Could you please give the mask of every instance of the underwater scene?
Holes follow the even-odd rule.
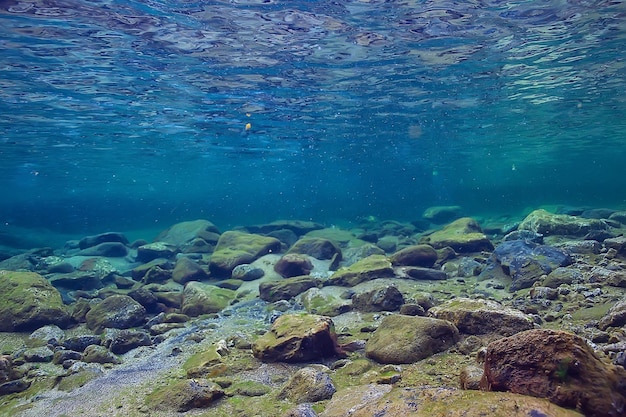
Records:
[[[188,0],[0,0],[0,416],[398,417],[403,416],[626,416],[626,2],[618,0]]]

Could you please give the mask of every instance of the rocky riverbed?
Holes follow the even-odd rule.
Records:
[[[286,220],[223,231],[207,219],[176,223],[150,240],[130,241],[123,232],[106,232],[67,241],[63,247],[23,250],[7,247],[0,251],[0,413],[9,416],[302,416],[500,416],[626,416],[626,236],[626,212],[607,209],[534,210],[524,217],[481,218],[465,217],[460,207],[433,207],[413,222],[383,221],[370,217],[348,227],[333,227],[302,220]],[[8,242],[21,241],[15,235]]]

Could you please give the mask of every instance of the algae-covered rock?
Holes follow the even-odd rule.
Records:
[[[459,332],[455,326],[448,321],[432,318],[396,314],[385,317],[366,344],[366,356],[380,363],[393,364],[400,364],[413,363],[445,350],[454,345],[459,340]]]
[[[97,345],[88,345],[83,354],[83,361],[89,363],[94,363],[107,364],[107,363],[118,364],[122,362],[118,357],[103,346]]]
[[[298,404],[303,403],[311,403],[330,399],[336,391],[332,381],[328,374],[318,369],[310,367],[306,367],[299,370],[295,373],[281,390],[278,395],[278,399],[288,399],[293,402]]]
[[[243,264],[249,264],[260,257],[269,253],[278,253],[281,249],[281,242],[277,239],[270,237],[234,231],[227,231],[221,235],[214,252],[211,257],[209,268],[211,272],[218,276],[228,276],[236,266]]]
[[[184,284],[190,281],[201,281],[209,278],[209,275],[198,263],[187,257],[182,257],[178,259],[172,272],[172,278],[176,283]]]
[[[553,214],[543,209],[539,209],[532,212],[521,222],[518,228],[520,230],[528,230],[545,235],[583,236],[594,230],[603,230],[607,229],[606,223],[599,219],[585,218],[563,214]]]
[[[387,257],[383,255],[371,255],[361,260],[346,268],[342,268],[334,273],[326,282],[327,285],[350,286],[354,286],[363,282],[379,278],[394,277],[394,271],[391,263]]]
[[[147,397],[146,402],[147,406],[156,410],[170,412],[174,411],[179,412],[185,412],[193,409],[204,408],[208,406],[215,401],[224,396],[224,392],[222,388],[215,383],[205,379],[186,379],[158,389],[153,392]]]
[[[483,232],[479,224],[473,218],[465,217],[456,220],[446,226],[441,230],[435,232],[423,238],[420,242],[429,244],[436,249],[447,247],[451,247],[458,252],[477,252],[485,250],[493,250],[493,246],[487,237]]]
[[[311,288],[315,288],[321,286],[321,280],[310,276],[299,276],[297,277],[287,278],[283,280],[264,282],[259,285],[259,296],[263,301],[273,302],[281,300],[288,300],[298,295]]]
[[[144,307],[129,296],[123,295],[113,295],[108,297],[101,302],[91,308],[91,309],[86,315],[87,326],[98,334],[106,328],[126,329],[143,324],[146,316],[146,311]]]
[[[433,223],[441,224],[452,221],[459,218],[463,215],[463,209],[459,206],[434,206],[426,209],[422,214],[422,218],[429,221]]]
[[[481,386],[492,391],[509,391],[521,394],[545,398],[558,405],[579,410],[589,417],[612,416],[624,416],[626,401],[626,370],[622,367],[609,364],[599,359],[585,340],[578,336],[567,332],[544,329],[535,329],[497,340],[488,345],[485,358],[484,373]]]
[[[70,324],[70,317],[62,301],[60,293],[44,278],[36,273],[28,272],[0,271],[0,331],[30,331],[49,324],[57,325],[64,328]]]
[[[374,416],[395,417],[430,417],[434,416],[463,417],[583,417],[579,412],[559,407],[542,398],[535,398],[511,393],[458,390],[454,388],[431,388],[425,387],[393,388],[389,385],[376,385],[372,384],[353,387],[338,391],[329,402],[319,417],[370,417]]]
[[[504,336],[509,336],[519,332],[532,329],[534,325],[532,318],[518,310],[506,307],[496,301],[490,300],[463,298],[456,298],[431,308],[427,313],[432,317],[452,322],[458,329],[462,333],[473,335],[490,334],[496,334]]]
[[[394,266],[418,266],[430,268],[434,265],[437,260],[438,255],[432,246],[423,244],[418,245],[412,245],[404,248],[396,252],[390,256],[390,260]]]
[[[236,295],[235,291],[213,285],[193,281],[186,284],[183,292],[182,313],[192,317],[195,317],[203,314],[216,313],[220,311],[229,305]]]
[[[324,228],[321,224],[310,221],[302,220],[277,220],[270,223],[248,226],[245,228],[252,233],[256,233],[267,234],[281,230],[289,230],[298,235],[302,235],[315,230]]]
[[[143,245],[137,248],[137,260],[144,263],[152,261],[159,258],[168,259],[172,258],[180,251],[176,246],[163,242],[155,242]]]
[[[323,358],[335,356],[338,352],[333,321],[329,317],[307,314],[285,314],[277,319],[272,325],[271,329],[255,341],[252,348],[254,356],[265,362],[303,362]]]
[[[401,292],[394,286],[384,286],[386,287],[379,288],[363,293],[353,295],[352,299],[353,309],[363,312],[390,311],[398,310],[403,303],[404,305],[404,298]]]
[[[341,249],[331,240],[319,237],[305,237],[294,243],[287,253],[290,254],[305,254],[321,260],[331,259],[337,254],[341,259]]]
[[[194,239],[202,239],[208,242],[213,242],[215,235],[219,235],[219,230],[212,222],[202,219],[198,220],[188,221],[177,223],[160,233],[155,239],[156,242],[164,242],[175,246],[184,251],[191,245],[193,244]]]
[[[335,287],[329,287],[319,288],[313,287],[304,292],[298,297],[307,312],[314,314],[316,314],[333,317],[351,310],[351,301],[340,297]]]

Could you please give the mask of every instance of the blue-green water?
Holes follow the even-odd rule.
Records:
[[[456,203],[472,213],[512,213],[545,204],[626,207],[626,3],[619,1],[378,1],[297,1],[251,0],[168,2],[154,1],[2,0],[0,4],[0,211],[3,225],[85,232],[148,227],[203,217],[221,225],[258,223],[287,217],[329,222],[369,215],[409,220],[419,218],[424,207]]]

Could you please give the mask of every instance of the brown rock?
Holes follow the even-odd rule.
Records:
[[[624,416],[626,404],[626,372],[623,368],[608,364],[599,359],[589,345],[580,337],[566,332],[544,329],[538,329],[522,332],[510,337],[500,339],[488,344],[481,387],[491,391],[507,391],[536,397],[545,398],[558,405],[579,410],[589,417],[612,416]]]
[[[306,255],[291,253],[283,256],[274,266],[274,270],[284,278],[307,275],[312,271],[313,265]]]
[[[190,281],[201,281],[209,278],[209,274],[197,263],[191,259],[186,257],[182,257],[177,260],[174,270],[172,272],[172,278],[176,283],[184,284]]]
[[[437,253],[432,246],[423,244],[418,245],[413,245],[402,249],[394,253],[390,258],[391,261],[394,266],[419,266],[429,268],[433,266],[437,260]]]
[[[296,242],[289,250],[288,253],[306,254],[320,260],[331,259],[337,254],[341,255],[341,250],[335,243],[328,239],[317,237],[304,237]]]

